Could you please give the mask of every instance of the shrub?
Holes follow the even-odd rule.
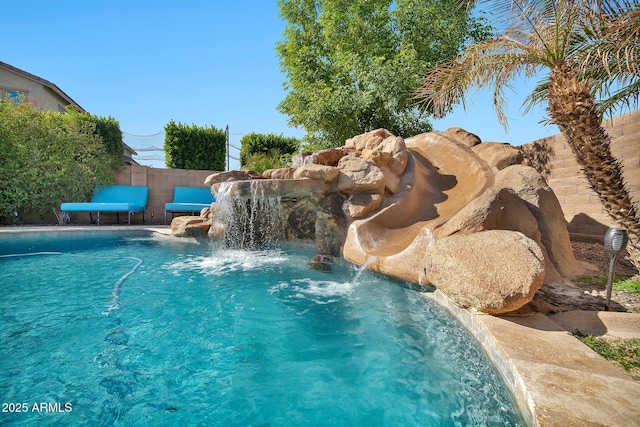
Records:
[[[113,183],[114,173],[112,158],[106,151],[93,123],[75,110],[69,109],[66,114],[57,112],[39,112],[29,104],[15,104],[5,101],[0,101],[0,175],[0,215],[5,216],[10,215],[15,211],[25,214],[44,216],[52,211],[56,215],[58,222],[63,222],[59,207],[61,202],[87,200],[91,195],[96,185]]]
[[[262,155],[268,157],[280,157],[294,154],[298,152],[300,148],[300,140],[294,137],[286,137],[282,135],[277,135],[272,133],[268,134],[261,134],[253,132],[243,136],[241,140],[240,159],[241,168],[247,166],[249,158],[254,155]]]
[[[274,169],[288,167],[291,163],[291,155],[280,155],[279,151],[274,149],[270,153],[266,154],[258,153],[260,154],[252,154],[247,158],[243,169],[255,171],[260,174],[269,169]]]
[[[166,165],[170,168],[175,168],[197,170],[209,170],[224,171],[226,164],[226,134],[224,130],[213,127],[199,127],[195,125],[189,126],[171,121],[165,128],[165,141],[164,145],[166,156]]]

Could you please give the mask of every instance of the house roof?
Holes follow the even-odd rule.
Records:
[[[35,75],[0,61],[0,67],[28,79],[32,80],[41,84],[51,90],[62,98],[70,104],[74,105],[78,108],[80,112],[85,112],[85,110],[69,96],[57,86],[51,82]]]

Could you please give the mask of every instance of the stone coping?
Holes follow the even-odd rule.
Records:
[[[73,225],[53,226],[47,225],[39,226],[0,226],[0,234],[32,233],[41,232],[53,233],[57,232],[61,233],[79,231],[102,232],[115,231],[151,231],[166,234],[171,234],[171,230],[169,225]]]
[[[640,382],[635,381],[620,368],[605,360],[570,334],[579,325],[584,326],[584,318],[591,319],[590,327],[596,325],[610,336],[619,336],[616,330],[623,330],[625,334],[640,336],[640,331],[628,332],[638,320],[638,316],[632,313],[607,313],[603,316],[581,312],[569,312],[560,317],[561,324],[540,313],[520,316],[494,316],[463,309],[457,306],[441,292],[437,290],[424,295],[449,310],[474,335],[498,370],[516,399],[516,403],[529,426],[640,426]]]
[[[463,309],[456,305],[441,291],[422,294],[447,309],[472,333],[507,384],[526,423],[531,426],[640,426],[640,383],[634,380],[622,370],[604,359],[568,333],[577,329],[586,334],[628,337],[640,337],[640,315],[629,313],[597,312],[570,312],[548,317],[540,313],[520,316],[494,316]],[[97,232],[146,230],[171,236],[170,226],[128,226],[93,226],[10,226],[0,227],[0,235],[23,233],[88,231]]]

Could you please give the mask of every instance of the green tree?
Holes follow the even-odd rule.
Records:
[[[515,77],[532,76],[546,68],[549,72],[548,77],[542,80],[528,99],[530,105],[546,101],[551,122],[557,124],[584,172],[590,186],[599,197],[605,209],[612,219],[626,229],[630,237],[630,251],[635,264],[640,268],[640,217],[636,206],[632,200],[623,176],[621,162],[611,154],[611,138],[602,126],[603,114],[611,112],[612,108],[637,104],[640,87],[640,4],[632,1],[578,0],[494,0],[480,3],[488,3],[504,30],[495,39],[471,45],[456,58],[428,71],[418,94],[425,106],[440,115],[447,113],[452,105],[462,100],[471,88],[494,87],[494,104],[500,121],[506,126],[507,121],[503,111],[505,100],[504,90]],[[469,6],[475,5],[476,1],[463,1]]]
[[[73,107],[67,107],[67,111],[74,111],[78,116],[79,120],[85,120],[95,129],[95,133],[100,136],[103,146],[112,159],[114,166],[120,166],[124,161],[124,145],[122,132],[118,121],[112,117],[100,117],[86,112],[81,114]]]
[[[124,160],[124,147],[122,131],[121,131],[119,123],[116,119],[110,116],[108,117],[99,117],[91,115],[92,120],[94,121],[97,134],[100,135],[103,144],[107,153],[112,156],[115,164],[122,164]]]
[[[213,126],[208,127],[188,126],[171,120],[169,124],[165,126],[165,141],[164,145],[166,156],[166,165],[171,168],[198,170],[211,170],[224,171],[226,164],[226,134],[224,130],[218,129]]]
[[[3,151],[0,163],[0,215],[10,215],[15,211],[26,214],[43,216],[52,211],[60,224],[63,220],[59,207],[62,202],[82,200],[88,200],[97,184],[112,184],[114,177],[113,165],[93,124],[75,110],[69,109],[66,114],[57,112],[39,112],[28,104],[14,104],[3,100],[0,104],[0,147]]]
[[[286,22],[283,41],[276,44],[281,66],[287,77],[287,95],[278,107],[279,111],[289,116],[289,125],[303,127],[308,133],[305,137],[306,148],[317,149],[343,145],[347,138],[377,128],[386,128],[396,135],[412,135],[431,130],[427,112],[416,107],[412,95],[419,85],[425,70],[443,60],[454,57],[466,43],[489,37],[489,30],[482,19],[471,18],[467,11],[456,7],[452,0],[279,0],[280,15]]]

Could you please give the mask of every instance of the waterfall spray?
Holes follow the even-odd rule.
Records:
[[[248,181],[248,191],[244,194],[238,190],[237,182],[229,182],[221,183],[216,198],[216,205],[213,217],[213,226],[220,231],[218,238],[227,247],[242,249],[252,249],[259,246],[272,245],[284,238],[284,214],[279,196],[266,196],[264,190],[259,181]]]

